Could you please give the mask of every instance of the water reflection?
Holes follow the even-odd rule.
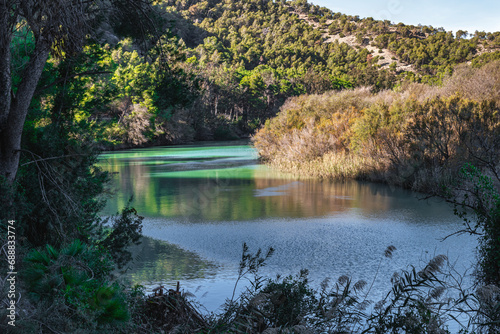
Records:
[[[213,311],[230,295],[236,278],[242,243],[247,242],[253,249],[274,246],[277,250],[262,274],[270,276],[277,274],[294,274],[303,268],[309,268],[314,281],[319,282],[324,278],[350,274],[356,279],[372,280],[377,277],[373,290],[381,293],[387,289],[393,272],[437,254],[446,254],[463,267],[468,267],[474,260],[475,239],[468,236],[454,237],[441,242],[442,238],[458,230],[462,225],[445,203],[418,200],[415,193],[379,184],[356,182],[322,182],[305,179],[300,180],[271,170],[257,163],[255,149],[241,142],[144,149],[104,154],[100,163],[104,169],[117,173],[113,183],[117,194],[108,201],[104,214],[112,214],[124,207],[130,196],[134,195],[133,207],[144,217],[144,235],[168,242],[168,244],[146,238],[136,267],[131,271],[130,278],[137,283],[181,281],[181,285],[192,291],[200,284],[209,293],[203,303]],[[386,261],[379,267],[382,254],[389,244],[397,247],[394,259]]]
[[[130,196],[134,195],[134,207],[145,217],[162,217],[190,221],[242,221],[269,218],[287,217],[291,218],[318,217],[343,212],[349,209],[357,208],[367,215],[380,214],[392,209],[420,206],[424,214],[431,216],[440,215],[441,208],[428,205],[426,201],[416,204],[414,193],[379,184],[350,181],[344,182],[320,182],[313,180],[293,180],[285,175],[281,175],[247,157],[254,155],[254,151],[247,146],[230,147],[226,149],[209,147],[208,154],[216,149],[217,157],[208,156],[205,161],[200,155],[204,148],[181,151],[174,148],[154,149],[152,153],[146,150],[139,152],[108,154],[101,163],[104,168],[119,176],[114,179],[114,187],[117,191],[117,195],[109,200],[104,214],[114,214],[126,204]],[[219,168],[226,163],[226,168]]]
[[[174,245],[147,237],[143,237],[140,244],[130,248],[133,258],[125,277],[130,280],[132,284],[142,284],[155,285],[167,283],[173,284],[176,281],[188,279],[209,279],[214,277],[217,271],[218,266],[212,262],[203,259],[195,253],[184,250]]]

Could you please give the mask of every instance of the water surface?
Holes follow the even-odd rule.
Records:
[[[462,271],[473,263],[476,240],[469,236],[452,237],[442,242],[441,239],[461,228],[461,224],[447,204],[437,201],[419,200],[416,193],[379,184],[355,182],[326,182],[296,179],[258,164],[256,150],[245,142],[227,142],[193,145],[139,149],[103,154],[100,163],[103,168],[115,173],[114,186],[116,193],[109,201],[103,214],[113,214],[125,205],[130,197],[135,196],[132,204],[145,219],[143,231],[146,237],[142,245],[136,248],[136,261],[128,275],[133,282],[151,285],[162,283],[173,286],[178,280],[184,288],[195,294],[208,310],[214,311],[231,295],[236,277],[243,241],[252,249],[274,247],[276,252],[261,273],[270,277],[279,274],[296,274],[301,269],[308,268],[314,285],[327,277],[335,278],[345,274],[374,283],[374,293],[381,295],[390,285],[390,277],[394,271],[407,268],[409,264],[418,266],[438,254],[445,254],[457,265],[457,270]],[[391,244],[397,248],[392,259],[383,258],[383,252]]]

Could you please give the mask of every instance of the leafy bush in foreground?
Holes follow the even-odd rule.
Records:
[[[79,328],[96,329],[103,325],[110,324],[116,325],[129,319],[129,313],[125,295],[121,286],[110,281],[110,275],[115,266],[107,253],[94,246],[89,246],[77,239],[68,245],[59,249],[46,245],[42,250],[33,250],[24,257],[24,268],[20,274],[27,291],[32,306],[42,308],[26,319],[20,318],[18,327],[26,329],[31,323],[43,320],[43,326],[59,328],[63,328],[67,331],[75,330]],[[50,311],[51,316],[44,318],[45,309]]]

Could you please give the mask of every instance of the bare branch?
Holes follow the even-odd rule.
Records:
[[[69,155],[64,155],[53,157],[39,159],[27,162],[20,165],[21,166],[25,166],[34,163],[51,160],[65,158],[75,156],[85,156],[88,154],[73,154]],[[34,154],[32,152],[28,151],[27,152]],[[21,151],[27,151],[25,150],[18,150]]]

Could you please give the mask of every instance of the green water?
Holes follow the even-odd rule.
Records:
[[[343,212],[352,208],[358,208],[369,214],[406,207],[410,200],[412,207],[419,206],[425,209],[418,215],[437,216],[442,215],[442,207],[419,203],[411,193],[377,184],[361,183],[352,181],[332,183],[312,180],[298,180],[289,175],[280,173],[258,163],[256,150],[245,142],[221,142],[190,146],[182,146],[139,149],[103,154],[99,163],[104,169],[114,173],[112,188],[114,195],[108,201],[103,214],[114,214],[126,205],[129,199],[133,196],[133,205],[142,216],[195,222],[220,221],[242,221],[283,217],[290,218],[316,217]]]
[[[101,164],[105,169],[118,175],[114,180],[114,189],[117,195],[110,199],[104,213],[112,214],[124,206],[133,194],[134,198],[133,206],[144,216],[187,219],[196,220],[234,220],[251,219],[273,215],[272,205],[267,201],[252,201],[255,179],[274,174],[263,166],[255,165],[256,151],[247,145],[233,145],[218,143],[217,145],[189,146],[132,150],[101,155]]]
[[[440,240],[461,228],[461,223],[446,204],[435,201],[421,201],[415,193],[379,184],[355,182],[324,182],[313,180],[301,180],[272,170],[258,163],[256,150],[245,141],[140,149],[109,153],[101,155],[100,166],[114,174],[112,189],[114,194],[109,199],[103,215],[114,214],[125,206],[130,197],[134,197],[132,205],[144,219],[143,233],[146,237],[142,245],[135,247],[134,254],[136,259],[127,275],[132,282],[153,286],[159,284],[174,286],[179,280],[182,287],[195,293],[198,299],[210,310],[214,310],[230,296],[236,279],[242,243],[247,242],[252,250],[272,246],[277,250],[261,274],[272,276],[278,273],[286,275],[296,273],[304,267],[310,270],[312,280],[318,282],[327,277],[336,277],[347,274],[356,279],[375,280],[373,290],[381,295],[390,284],[390,277],[394,271],[404,268],[409,264],[417,265],[437,254],[447,254],[458,266],[469,267],[474,261],[474,250],[477,244],[475,238],[464,236]],[[382,253],[389,244],[397,247],[393,260],[381,261]]]

